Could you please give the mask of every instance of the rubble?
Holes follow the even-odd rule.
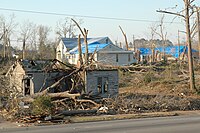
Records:
[[[164,64],[155,64],[151,66],[140,65],[119,67],[122,79],[120,81],[120,86],[123,82],[123,86],[130,86],[130,91],[122,87],[120,90],[120,94],[112,97],[102,97],[102,95],[92,95],[92,92],[84,93],[84,82],[81,76],[82,74],[83,66],[78,68],[70,66],[70,68],[66,68],[65,64],[60,64],[53,60],[52,64],[44,68],[46,72],[58,71],[67,73],[58,78],[50,85],[43,88],[38,92],[31,95],[24,95],[9,87],[6,77],[0,78],[0,81],[5,88],[0,92],[8,95],[1,95],[1,107],[2,105],[1,113],[4,117],[10,120],[13,119],[23,126],[23,124],[32,123],[38,125],[46,123],[66,123],[70,122],[68,117],[75,116],[86,116],[107,114],[111,115],[120,114],[135,114],[140,113],[161,112],[159,111],[165,112],[181,110],[183,111],[192,110],[200,110],[200,99],[197,94],[196,97],[192,96],[192,92],[182,89],[187,87],[187,79],[183,76],[181,80],[179,75],[183,75],[188,72],[186,70],[180,71],[175,68],[165,67],[161,66]],[[63,91],[53,92],[54,88],[60,85],[65,78],[71,79],[71,85]],[[179,85],[183,85],[177,89],[173,84]],[[160,93],[153,93],[151,92],[157,88],[156,92],[160,91]],[[171,73],[177,74],[176,76],[169,74]],[[171,75],[173,78],[169,78]],[[168,87],[171,89],[166,89]],[[42,98],[38,101],[36,100]]]

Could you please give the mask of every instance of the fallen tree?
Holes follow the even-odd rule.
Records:
[[[39,97],[40,96],[48,96],[52,98],[70,98],[75,99],[75,98],[80,96],[80,93],[72,94],[69,93],[69,91],[64,91],[66,92],[54,93],[37,93],[31,96],[26,96],[22,98],[22,101],[27,102],[33,102],[35,98]]]

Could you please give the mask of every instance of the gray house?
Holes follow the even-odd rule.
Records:
[[[86,76],[85,85],[85,89],[86,93],[91,93],[93,95],[97,95],[103,97],[110,97],[114,96],[118,94],[118,70],[114,69],[111,69],[107,70],[87,70],[85,76]]]

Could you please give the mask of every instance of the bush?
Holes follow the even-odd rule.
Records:
[[[53,109],[53,105],[50,97],[48,96],[40,96],[36,98],[32,104],[32,114],[35,115],[47,115],[51,114]]]
[[[151,82],[156,79],[156,78],[152,72],[147,72],[149,73],[145,74],[144,79],[145,80],[143,80],[145,84],[147,84]]]

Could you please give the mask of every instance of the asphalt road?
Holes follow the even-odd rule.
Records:
[[[122,120],[106,121],[96,122],[78,123],[62,125],[46,126],[38,127],[34,127],[10,129],[0,129],[0,133],[200,133],[200,116],[196,115],[197,116],[182,116],[170,117],[150,118],[140,119]]]

